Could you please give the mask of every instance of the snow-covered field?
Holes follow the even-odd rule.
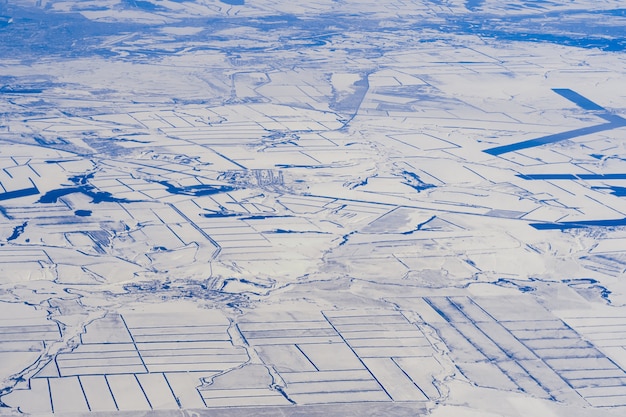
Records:
[[[392,0],[388,1],[182,0],[7,1],[0,8],[0,414],[110,415],[297,416],[345,415],[558,417],[619,416],[626,412],[626,14],[622,1]]]

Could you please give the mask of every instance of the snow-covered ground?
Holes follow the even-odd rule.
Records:
[[[626,13],[620,1],[353,1],[218,0],[28,1],[0,3],[0,414],[64,415],[106,412],[231,416],[253,415],[560,416],[618,416],[626,412],[626,43]]]

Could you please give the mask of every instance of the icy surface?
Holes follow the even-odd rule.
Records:
[[[626,411],[626,18],[623,1],[357,0],[125,0],[61,1],[7,0],[0,6],[0,415],[102,415],[311,416],[623,416]]]

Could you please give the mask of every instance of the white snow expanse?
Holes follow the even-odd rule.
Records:
[[[623,1],[372,0],[99,0],[87,1],[5,0],[0,9],[0,415],[111,416],[316,416],[549,417],[624,416],[626,404],[626,12]]]

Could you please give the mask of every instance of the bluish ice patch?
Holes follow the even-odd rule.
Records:
[[[622,17],[626,17],[626,9],[610,9],[612,10],[606,10],[601,12],[604,14],[606,14],[612,16]]]
[[[274,148],[279,146],[292,145],[298,147],[299,136],[293,133],[282,132],[273,132],[270,134],[263,137],[262,140],[264,147],[269,148]]]
[[[518,283],[517,281],[504,278],[499,278],[494,284],[502,287],[509,288],[515,288],[524,293],[536,291],[536,288],[530,285],[522,284]],[[533,281],[532,277],[529,281]]]
[[[619,116],[608,112],[605,108],[570,89],[553,89],[553,91],[582,108],[582,109],[590,111],[599,111],[603,113],[594,113],[598,116],[610,122],[622,125],[626,125],[626,120]]]
[[[626,197],[626,187],[623,187],[613,186],[611,187],[607,187],[611,189],[611,194],[612,194],[619,197]]]
[[[88,217],[92,215],[92,211],[90,210],[75,210],[74,214],[79,217]]]
[[[128,203],[132,202],[131,200],[116,198],[110,192],[97,191],[93,186],[87,185],[86,186],[72,187],[50,190],[40,197],[38,202],[46,204],[51,203],[56,203],[58,199],[67,195],[78,193],[84,194],[92,199],[91,203],[97,204],[105,202],[122,203]]]
[[[0,200],[6,200],[23,197],[35,195],[39,194],[40,192],[37,187],[33,183],[33,187],[17,190],[10,191],[8,192],[0,193]]]
[[[227,212],[217,212],[213,211],[211,212],[205,213],[201,213],[200,216],[206,218],[220,218],[237,217],[241,214],[237,213]]]
[[[88,183],[89,179],[93,178],[94,173],[84,174],[71,177],[68,179],[75,184],[75,186],[50,190],[40,197],[38,203],[56,203],[58,199],[64,196],[76,193],[81,193],[92,198],[92,203],[97,204],[104,202],[126,203],[133,202],[131,200],[115,198],[111,193],[107,192],[99,191],[94,187]]]
[[[474,268],[478,269],[477,265],[476,264],[473,260],[469,259],[464,259],[464,263],[465,261],[466,263]]]
[[[141,0],[122,0],[121,4],[127,7],[140,9],[147,11],[163,11],[167,10],[165,7],[155,4],[149,1]]]
[[[75,13],[51,11],[44,8],[12,6],[10,16],[5,7],[0,6],[0,12],[4,17],[0,18],[0,53],[5,55],[30,57],[34,55],[87,56],[93,54],[108,57],[117,56],[120,52],[110,48],[100,47],[102,37],[133,33],[140,33],[146,36],[161,29],[158,24],[92,21],[77,13],[84,7],[74,7]],[[589,13],[609,16],[624,16],[623,9],[594,11],[566,10],[558,13],[581,18],[573,21],[558,20],[545,27],[537,16],[519,16],[483,14],[479,11],[481,0],[468,0],[469,7],[474,9],[468,14],[439,14],[445,23],[422,21],[418,30],[431,29],[445,33],[462,34],[472,34],[501,40],[543,42],[587,48],[598,48],[608,51],[622,51],[626,49],[626,38],[622,24],[585,26],[581,32],[581,23]],[[257,30],[268,32],[284,28],[304,34],[296,38],[285,38],[278,44],[280,49],[315,47],[326,44],[329,39],[351,31],[381,30],[379,20],[363,14],[350,14],[328,13],[305,19],[285,13],[276,15],[251,18],[236,17],[184,18],[167,24],[173,26],[190,26],[212,29],[193,34],[176,35],[178,39],[197,40],[199,45],[189,50],[213,50],[221,48],[210,41],[216,38],[211,34],[227,27],[252,27]],[[124,51],[127,56],[154,56],[162,54],[174,54],[183,50],[170,47],[162,48],[154,45],[144,51],[134,47]],[[124,0],[125,7],[152,12],[167,10],[163,5],[143,0]],[[347,51],[354,54],[383,55],[385,50],[364,46]],[[266,50],[266,46],[249,47],[239,46],[238,51]],[[224,4],[245,5],[243,0],[223,0]],[[521,8],[542,7],[536,2],[526,2]],[[405,30],[403,26],[384,28],[389,32]],[[437,0],[436,4],[445,4]],[[337,28],[329,31],[329,27]]]
[[[403,184],[407,185],[416,190],[418,193],[427,189],[436,188],[436,185],[426,183],[420,179],[418,175],[412,172],[406,170],[401,173],[404,179]]]
[[[606,24],[602,25],[588,24],[588,14],[599,15],[600,19],[606,15],[605,23],[611,22],[611,16],[624,16],[623,9],[605,10],[582,10],[573,8],[569,10],[550,11],[532,2],[527,2],[517,9],[528,9],[536,6],[546,10],[540,15],[512,15],[500,14],[496,15],[476,12],[457,16],[451,15],[446,19],[446,24],[441,25],[438,29],[444,32],[471,34],[506,41],[538,42],[615,52],[626,50],[626,31],[623,25],[619,22],[613,25]],[[551,25],[545,25],[545,19],[551,19]]]
[[[308,24],[312,23],[301,20],[297,15],[284,13],[283,14],[275,15],[262,16],[256,17],[254,21],[261,27],[266,29],[270,29],[278,27],[281,27],[285,25],[289,26],[293,26],[298,25],[298,27],[304,24]],[[315,19],[313,19],[313,22],[318,21]]]
[[[6,209],[5,207],[1,206],[0,207],[0,214],[4,217],[9,220],[12,220],[13,218]]]
[[[233,5],[242,6],[245,4],[245,0],[220,0],[221,2],[229,5]]]
[[[544,137],[502,146],[495,147],[484,150],[483,152],[491,155],[498,156],[507,153],[539,146],[556,142],[572,138],[580,135],[582,131],[580,132],[568,132],[555,135],[551,135]]]
[[[580,228],[599,227],[617,227],[626,226],[626,217],[621,219],[595,220],[568,222],[542,223],[532,223],[529,225],[538,230],[564,230]]]
[[[25,222],[22,224],[14,227],[12,234],[7,239],[7,241],[12,241],[18,238],[24,232],[28,222]]]
[[[350,188],[353,189],[358,187],[367,185],[368,183],[369,177],[367,177],[362,180],[354,183],[350,185]]]
[[[504,40],[531,42],[539,42],[556,44],[565,46],[578,47],[586,49],[599,49],[608,52],[621,52],[626,50],[626,40],[622,39],[582,37],[576,37],[563,34],[518,33],[520,34],[495,34],[494,37]]]
[[[70,143],[69,142],[62,138],[58,137],[55,139],[48,138],[44,138],[39,136],[36,136],[32,138],[40,145],[46,147],[44,146],[59,145],[67,145]]]
[[[612,123],[604,123],[604,124],[580,128],[559,133],[552,135],[543,136],[539,138],[527,140],[502,146],[498,146],[484,150],[483,152],[496,156],[511,152],[520,151],[522,150],[564,141],[565,140],[572,139],[583,136],[614,129],[618,126]]]
[[[626,187],[616,186],[605,186],[601,187],[590,187],[595,190],[600,189],[605,189],[610,190],[610,194],[611,194],[618,197],[626,197]]]
[[[70,181],[77,185],[84,185],[88,184],[88,181],[94,177],[95,173],[91,172],[86,174],[81,175],[77,175],[69,178]]]
[[[282,229],[278,228],[271,231],[268,233],[283,234],[329,234],[328,232],[318,231],[306,230],[308,231],[300,231],[296,230]]]
[[[264,215],[246,215],[241,213],[231,212],[224,210],[222,211],[210,211],[200,214],[201,217],[208,218],[221,218],[238,217],[242,220],[261,220],[279,217],[293,217],[289,215],[270,215],[272,214]]]
[[[5,4],[0,5],[0,12],[4,15],[11,12],[6,24],[0,24],[0,52],[1,56],[23,57],[30,59],[48,55],[55,55],[73,57],[95,53],[103,55],[117,55],[108,48],[100,48],[101,37],[136,31],[145,30],[146,25],[133,23],[101,22],[90,20],[78,13],[66,13],[51,11],[37,7],[24,7],[13,4],[8,8]]]
[[[267,284],[260,282],[250,281],[249,279],[241,278],[227,278],[224,280],[224,284],[228,282],[234,282],[232,281],[240,282],[243,284],[247,284],[257,288],[272,288],[272,285]]]
[[[175,186],[171,184],[166,181],[157,181],[158,184],[164,185],[169,193],[173,194],[195,196],[204,196],[233,191],[236,187],[224,185],[218,185],[202,184],[189,186],[179,187]]]
[[[406,231],[401,233],[403,235],[409,235],[415,233],[415,232],[423,230],[424,227],[437,218],[436,214],[430,217],[430,218],[423,222],[418,224],[413,230]],[[473,262],[471,261],[467,261],[473,266],[475,266]]]
[[[284,168],[282,169],[293,168],[299,168],[314,169],[327,168],[330,166],[324,165],[312,165],[292,164],[275,164],[274,166],[278,168]]]
[[[556,93],[573,102],[585,110],[594,111],[600,110],[604,112],[596,115],[610,122],[572,130],[515,143],[486,149],[483,152],[496,156],[508,153],[563,141],[579,137],[626,126],[626,120],[617,115],[610,114],[602,107],[572,90],[568,89],[553,89]]]
[[[121,138],[114,138],[114,140],[116,140],[120,142],[125,142],[143,144],[148,144],[152,142],[150,141],[144,141],[136,139],[132,139],[124,137],[119,137]]]
[[[91,5],[82,5],[80,6],[75,6],[71,8],[71,10],[76,12],[87,11],[105,11],[110,10],[110,7],[105,6]]]
[[[475,11],[479,9],[483,6],[484,2],[484,0],[466,0],[465,5],[466,8],[471,11]]]
[[[583,96],[572,90],[571,89],[555,88],[553,91],[558,94],[582,108],[586,110],[605,110],[603,107],[597,104]]]
[[[43,92],[43,89],[37,88],[31,88],[15,86],[2,86],[4,87],[0,87],[0,94],[38,94]]]
[[[349,233],[342,236],[341,240],[338,245],[339,246],[343,246],[348,243],[350,236],[357,233],[356,231],[353,231]]]
[[[591,300],[598,297],[604,300],[608,303],[611,303],[610,296],[612,292],[607,288],[601,285],[600,282],[592,278],[580,278],[578,279],[566,279],[562,281],[572,288],[581,295],[586,298]]]
[[[621,127],[626,126],[626,119],[625,119],[618,115],[609,113],[610,112],[604,112],[600,113],[595,114],[601,118],[606,120],[616,125],[616,127]]]
[[[626,180],[626,173],[600,174],[551,174],[548,173],[544,174],[518,174],[517,176],[525,180]]]
[[[278,217],[283,218],[287,217],[287,218],[292,217],[294,216],[288,215],[254,215],[250,216],[247,216],[241,217],[241,220],[262,220],[267,219],[276,218]]]

